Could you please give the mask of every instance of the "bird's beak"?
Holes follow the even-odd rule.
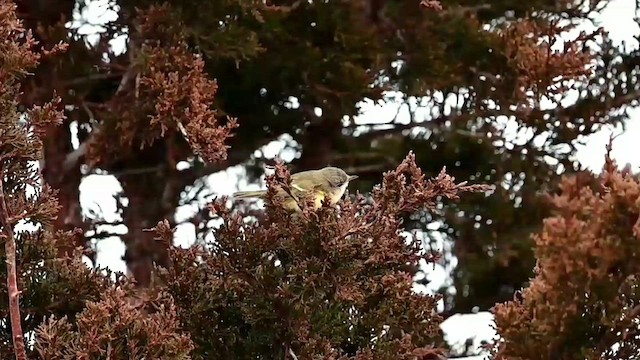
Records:
[[[349,175],[348,177],[348,181],[351,181],[356,179],[359,177],[356,175]]]

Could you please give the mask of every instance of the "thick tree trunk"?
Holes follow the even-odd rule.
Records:
[[[64,169],[63,163],[68,153],[72,151],[71,135],[69,129],[69,121],[59,126],[52,126],[46,131],[47,136],[44,142],[44,165],[42,169],[42,174],[46,183],[58,191],[57,197],[60,205],[59,211],[51,230],[72,230],[76,228],[84,228],[79,200],[79,186],[82,178],[79,164],[70,169]],[[75,4],[75,0],[62,0],[56,1],[53,7],[49,1],[37,0],[17,1],[17,13],[28,29],[32,29],[34,38],[39,41],[39,45],[50,50],[60,39],[48,39],[46,34],[36,30],[40,28],[55,27],[72,18],[72,14]],[[68,91],[63,83],[65,79],[60,78],[55,65],[44,58],[42,62],[36,70],[32,81],[24,82],[22,88],[25,95],[22,99],[25,106],[39,105],[50,99],[54,92],[59,95],[64,96]],[[76,247],[85,245],[81,242],[72,244],[62,244],[59,249],[60,256],[66,256]]]
[[[52,126],[47,131],[47,137],[44,142],[44,162],[43,175],[45,182],[58,191],[57,195],[60,208],[56,219],[53,225],[53,229],[68,231],[78,228],[85,230],[85,225],[82,218],[81,208],[79,198],[79,187],[82,177],[79,167],[79,164],[65,171],[63,164],[67,154],[74,150],[71,145],[71,135],[68,126]],[[73,244],[61,244],[59,248],[59,255],[62,257],[70,255],[74,248],[85,245],[81,243]]]
[[[331,165],[337,165],[332,163],[336,147],[336,141],[339,139],[342,128],[341,118],[337,117],[334,119],[325,119],[309,125],[306,130],[302,142],[302,155],[296,165],[296,171],[300,171],[312,169],[316,169]]]
[[[145,230],[153,227],[160,221],[166,219],[173,227],[175,223],[174,216],[175,210],[178,205],[181,191],[192,181],[181,177],[179,172],[175,170],[163,169],[158,171],[141,174],[133,174],[121,176],[120,180],[125,194],[129,202],[124,211],[124,222],[128,229],[128,233],[123,238],[126,245],[126,250],[124,258],[130,273],[135,279],[139,286],[146,287],[152,283],[154,264],[163,267],[169,267],[169,259],[166,244],[155,239],[153,233]]]

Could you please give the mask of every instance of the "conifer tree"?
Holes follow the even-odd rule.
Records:
[[[640,353],[640,342],[638,322],[640,311],[638,244],[640,237],[640,183],[637,175],[618,169],[615,161],[608,157],[603,173],[599,176],[584,173],[566,177],[549,199],[553,206],[553,215],[545,220],[542,230],[534,237],[537,262],[535,274],[530,283],[514,300],[496,306],[495,310],[497,329],[501,338],[495,345],[496,359],[637,359]]]
[[[182,1],[114,0],[105,2],[114,15],[94,42],[66,22],[91,5],[80,0],[0,2],[0,261],[0,316],[0,357],[56,359],[127,359],[133,357],[172,359],[308,359],[429,359],[447,356],[438,325],[453,313],[494,308],[499,334],[494,356],[500,359],[632,358],[636,355],[635,326],[635,177],[614,170],[610,161],[598,185],[573,159],[577,142],[605,126],[621,124],[639,97],[637,50],[615,46],[602,29],[578,32],[575,25],[601,12],[610,1],[457,1],[351,0],[347,1],[249,0]],[[264,210],[250,215],[218,198],[189,219],[201,244],[187,250],[173,246],[177,207],[200,199],[207,175],[242,164],[254,178],[271,160],[255,150],[287,136],[298,157],[268,178],[269,194]],[[125,261],[131,276],[86,267],[81,256],[93,257],[95,242],[114,234],[100,232],[104,214],[81,212],[79,185],[90,174],[111,174],[122,186],[118,212],[127,228]],[[353,186],[363,194],[291,217],[272,198],[273,185],[289,187],[290,172],[332,164],[361,177]],[[454,261],[458,263],[440,296],[412,293],[413,276],[427,265]],[[366,124],[359,118],[362,102],[390,101],[389,93],[398,94],[401,116]],[[452,242],[453,249],[439,258],[425,243],[437,234]],[[126,36],[126,47],[117,53],[112,40]],[[561,194],[549,203],[545,195],[560,185]],[[453,177],[493,187],[455,183]],[[436,303],[442,298],[446,310],[437,314]],[[212,227],[212,218],[222,222],[221,228]],[[436,231],[426,225],[440,223]]]
[[[82,261],[82,248],[76,249],[66,257],[60,257],[58,249],[77,242],[83,235],[81,230],[71,231],[52,230],[51,226],[59,208],[55,190],[43,182],[38,166],[43,154],[42,145],[48,135],[48,129],[63,122],[65,115],[61,109],[60,98],[53,94],[53,101],[27,108],[20,106],[20,82],[27,79],[30,71],[44,59],[54,57],[67,47],[63,44],[51,49],[42,49],[16,17],[15,5],[8,1],[2,0],[0,4],[0,77],[0,240],[4,246],[0,249],[0,280],[0,358],[24,360],[28,359],[127,359],[131,356],[160,359],[187,359],[193,346],[188,336],[179,331],[179,321],[170,297],[155,299],[156,313],[144,317],[142,310],[149,307],[148,301],[136,301],[136,295],[126,278],[114,282],[109,272],[90,268]]]
[[[212,203],[211,210],[223,219],[223,227],[213,232],[215,240],[205,248],[179,249],[171,245],[173,234],[168,220],[146,231],[152,233],[165,255],[158,273],[159,284],[143,291],[127,279],[84,266],[81,248],[60,253],[83,236],[82,229],[63,232],[50,227],[59,213],[55,194],[43,180],[35,163],[42,159],[42,144],[52,127],[60,124],[65,117],[57,97],[51,102],[21,111],[20,81],[24,81],[28,70],[38,65],[40,51],[48,56],[67,47],[62,44],[53,50],[38,50],[38,44],[15,17],[15,5],[5,2],[1,12],[7,41],[2,66],[2,121],[1,125],[2,195],[0,204],[7,273],[1,274],[7,280],[10,322],[5,322],[2,357],[57,359],[123,359],[136,358],[167,359],[214,358],[237,359],[285,357],[359,359],[435,359],[444,354],[435,305],[439,297],[418,295],[412,291],[412,275],[421,259],[433,261],[432,254],[421,252],[421,243],[402,234],[402,216],[421,209],[431,211],[444,199],[457,199],[459,193],[483,191],[488,187],[458,184],[443,171],[432,180],[427,180],[411,154],[393,171],[386,174],[381,185],[374,190],[370,204],[363,196],[340,203],[339,209],[326,206],[318,210],[307,209],[292,216],[274,201],[274,185],[289,187],[289,173],[281,164],[269,182],[268,205],[264,217],[253,223],[244,223],[242,215],[227,208],[223,200]],[[168,126],[180,125],[192,150],[210,163],[224,159],[227,149],[224,141],[235,126],[233,119],[220,127],[208,105],[215,93],[215,85],[202,75],[202,59],[188,52],[179,34],[161,21],[148,20],[145,24],[163,35],[141,47],[148,66],[140,75],[140,88],[131,89],[136,96],[120,99],[151,113],[149,137],[161,137]],[[166,20],[166,8],[158,8],[150,13],[153,20]],[[19,222],[33,223],[35,229],[16,232]],[[163,49],[168,45],[172,50],[171,56]],[[23,334],[31,339],[25,347]]]

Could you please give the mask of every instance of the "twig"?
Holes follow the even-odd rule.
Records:
[[[16,156],[17,152],[15,150],[11,150],[13,151],[6,152],[2,154],[0,154],[0,161],[3,161],[10,158],[11,157]]]
[[[85,239],[96,240],[100,240],[109,238],[114,237],[121,237],[125,235],[127,235],[122,233],[104,232],[98,232],[92,235],[87,235],[86,234]]]
[[[3,181],[3,169],[0,163],[0,223],[3,229],[3,236],[5,239],[5,250],[6,254],[8,271],[7,283],[8,289],[10,317],[13,340],[14,351],[17,360],[27,360],[26,351],[21,323],[21,318],[19,304],[19,298],[20,292],[17,285],[16,243],[11,223],[9,221],[9,216],[4,196]]]
[[[84,84],[90,82],[102,80],[106,80],[116,78],[122,76],[122,74],[114,73],[99,73],[95,74],[91,74],[73,79],[63,84],[63,86],[72,86]]]
[[[90,225],[97,226],[116,226],[125,225],[125,222],[121,220],[119,221],[115,221],[97,220],[91,220],[90,223]]]
[[[107,345],[107,360],[110,360],[111,358],[112,350],[112,346],[110,341]]]
[[[159,165],[157,166],[153,166],[138,168],[132,168],[124,169],[120,171],[110,173],[110,175],[112,175],[118,178],[122,176],[131,175],[136,175],[152,173],[161,171],[164,169],[164,165]]]
[[[363,165],[361,166],[348,167],[343,170],[349,174],[360,174],[368,172],[376,172],[383,171],[393,164],[390,162],[384,162],[380,164]]]
[[[291,348],[292,347],[288,347],[288,351],[291,356],[293,360],[298,360],[297,356],[296,355]]]

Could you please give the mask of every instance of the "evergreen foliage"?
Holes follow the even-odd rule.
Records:
[[[191,1],[112,0],[105,3],[118,17],[108,20],[94,43],[66,23],[88,7],[88,1],[58,0],[56,6],[37,0],[0,2],[0,243],[0,351],[0,358],[37,359],[442,359],[450,356],[438,325],[453,313],[494,309],[499,337],[492,347],[494,359],[631,359],[637,356],[637,251],[640,186],[630,171],[619,171],[610,159],[599,177],[584,173],[573,157],[578,142],[605,126],[620,126],[640,97],[638,50],[615,46],[602,29],[578,32],[577,25],[602,11],[611,1],[540,0],[524,1],[405,0],[275,1],[239,0]],[[299,155],[289,164],[276,163],[264,211],[250,214],[219,197],[188,220],[194,225],[198,244],[186,250],[173,246],[176,207],[201,200],[206,176],[242,163],[254,179],[273,161],[255,150],[286,135]],[[91,174],[111,174],[122,184],[118,211],[124,223],[128,276],[85,266],[83,254],[93,259],[96,241],[114,235],[104,231],[103,213],[82,214],[79,186]],[[360,193],[337,204],[290,215],[279,207],[270,189],[289,186],[289,173],[332,164],[360,177],[352,186]],[[456,257],[452,283],[433,296],[414,293],[415,275],[437,262],[448,266]],[[394,91],[402,105],[396,117],[367,125],[358,116],[363,102],[391,101]],[[452,251],[437,255],[428,247],[429,239],[443,236],[454,243]],[[126,34],[125,52],[116,53],[110,41]],[[435,221],[441,224],[437,231],[426,227]],[[441,299],[445,311],[435,311]]]

